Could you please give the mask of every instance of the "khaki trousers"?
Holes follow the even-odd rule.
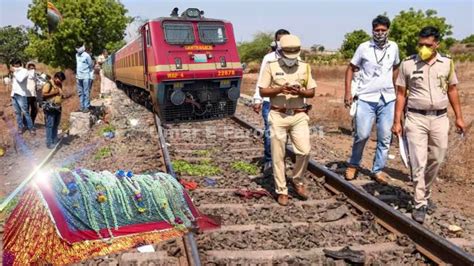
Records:
[[[431,186],[437,177],[441,164],[444,159],[447,150],[448,142],[449,120],[446,114],[439,116],[417,114],[419,113],[408,112],[405,123],[405,130],[407,138],[411,169],[415,192],[414,195],[415,208],[419,208],[426,205],[431,193]]]
[[[309,116],[304,112],[293,115],[289,115],[271,110],[269,114],[269,119],[271,138],[271,149],[273,172],[274,176],[276,193],[287,195],[288,191],[286,184],[285,169],[285,149],[288,134],[292,143],[293,149],[296,155],[296,161],[293,172],[293,179],[297,178],[299,183],[303,178],[308,165],[310,149],[311,149],[310,143]]]

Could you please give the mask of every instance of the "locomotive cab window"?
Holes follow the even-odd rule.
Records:
[[[226,38],[225,29],[224,25],[216,24],[203,23],[199,23],[198,25],[199,37],[202,43],[211,44],[220,44],[225,43],[227,39]]]
[[[151,40],[150,31],[147,27],[146,34],[146,41],[147,47],[150,47],[151,45]]]
[[[188,23],[164,23],[163,25],[165,37],[166,42],[170,44],[176,44],[180,45],[189,44],[193,44],[194,42],[194,34],[192,25]]]

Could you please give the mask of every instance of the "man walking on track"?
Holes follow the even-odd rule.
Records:
[[[271,136],[271,146],[272,164],[275,183],[275,189],[278,196],[278,203],[284,206],[288,205],[288,190],[286,185],[285,166],[285,149],[288,134],[292,142],[294,151],[296,155],[296,160],[293,172],[292,181],[293,185],[298,196],[304,200],[308,198],[305,190],[304,181],[304,175],[308,164],[310,151],[311,147],[310,142],[309,117],[307,113],[309,109],[305,102],[304,98],[313,98],[315,91],[316,83],[312,77],[310,65],[301,61],[298,59],[301,49],[301,43],[299,37],[292,35],[285,35],[280,38],[281,50],[281,57],[276,60],[270,61],[265,67],[258,85],[261,96],[270,98],[271,110],[269,114],[269,120]]]
[[[372,21],[373,35],[372,40],[360,44],[355,53],[346,71],[345,86],[345,106],[350,107],[354,98],[351,93],[351,84],[355,70],[360,68],[360,77],[356,95],[358,99],[356,104],[355,117],[355,131],[351,157],[345,175],[347,180],[352,180],[356,178],[358,169],[361,163],[363,153],[366,143],[370,136],[374,122],[376,122],[377,132],[377,146],[372,169],[372,177],[378,182],[386,184],[390,178],[382,171],[385,166],[388,154],[392,134],[390,128],[393,123],[395,93],[394,84],[394,80],[397,76],[398,72],[399,58],[399,51],[396,43],[388,40],[390,21],[387,17],[379,16]]]
[[[406,105],[407,107],[404,129],[407,138],[410,163],[414,185],[414,198],[415,208],[412,213],[413,219],[420,223],[424,222],[427,211],[434,208],[434,204],[430,201],[431,191],[431,186],[436,178],[441,164],[444,159],[447,150],[448,142],[449,120],[447,114],[448,102],[452,106],[456,117],[455,124],[459,133],[464,135],[466,128],[461,111],[458,91],[456,86],[458,82],[454,67],[453,60],[449,57],[442,55],[435,50],[439,47],[440,35],[438,28],[428,26],[420,30],[418,44],[418,54],[410,56],[402,62],[399,76],[396,83],[397,88],[396,110],[392,132],[399,136],[402,132],[401,118]]]
[[[264,159],[263,172],[264,176],[268,176],[271,172],[272,167],[271,150],[270,132],[268,120],[268,116],[270,111],[270,107],[271,107],[269,98],[267,97],[261,98],[259,90],[258,85],[257,85],[255,93],[253,99],[254,99],[254,103],[253,107],[254,111],[258,113],[262,110],[262,115],[264,122],[265,129],[264,138]],[[258,78],[257,83],[258,84],[262,76],[264,68],[268,62],[276,60],[281,57],[280,52],[280,47],[279,43],[282,36],[290,34],[287,30],[283,29],[279,29],[275,34],[275,50],[265,55],[262,61]]]

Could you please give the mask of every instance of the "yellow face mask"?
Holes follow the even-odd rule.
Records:
[[[433,55],[434,51],[432,48],[428,48],[427,46],[423,45],[422,47],[418,49],[418,54],[423,61],[425,61],[427,60]]]

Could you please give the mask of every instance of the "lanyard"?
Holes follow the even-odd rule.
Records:
[[[388,48],[389,47],[385,47],[383,50],[383,54],[381,58],[379,59],[381,60],[379,60],[377,55],[375,46],[373,47],[374,53],[374,54],[377,64],[382,65],[382,62],[384,58],[386,55]]]

